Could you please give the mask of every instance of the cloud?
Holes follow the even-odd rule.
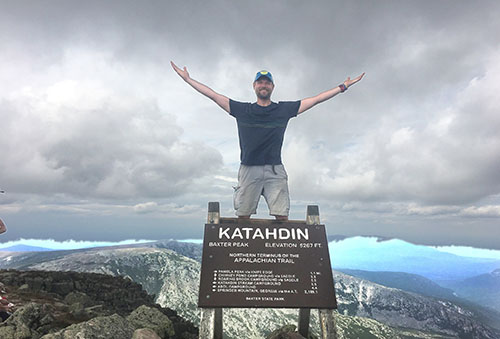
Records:
[[[21,193],[52,194],[59,193],[88,198],[125,199],[147,197],[172,197],[189,191],[192,180],[214,173],[222,164],[222,157],[218,151],[199,142],[182,141],[183,130],[176,122],[175,116],[160,107],[154,98],[134,93],[133,88],[141,78],[138,74],[121,72],[123,65],[106,55],[85,50],[74,51],[69,50],[61,65],[52,67],[50,76],[44,76],[45,85],[35,86],[29,84],[8,93],[0,104],[3,115],[3,132],[0,140],[3,165],[0,169],[0,175],[10,191]]]
[[[496,218],[500,217],[500,205],[489,205],[485,206],[481,206],[479,207],[473,206],[465,208],[461,213],[461,215],[469,217],[496,217]]]
[[[0,57],[0,187],[8,192],[1,196],[0,211],[21,218],[23,212],[51,215],[78,216],[139,217],[152,225],[172,215],[193,226],[204,213],[207,201],[222,201],[224,213],[231,214],[231,194],[240,158],[235,120],[180,80],[168,65],[170,60],[187,67],[194,78],[235,100],[254,101],[251,83],[257,69],[269,69],[276,79],[275,100],[297,100],[317,94],[365,71],[365,79],[347,92],[290,121],[285,140],[283,159],[289,174],[292,203],[296,216],[302,218],[304,205],[317,202],[322,208],[322,218],[338,221],[347,229],[361,233],[373,226],[388,233],[405,226],[401,234],[418,238],[408,225],[440,228],[427,236],[447,236],[449,229],[460,229],[462,239],[477,239],[465,233],[476,227],[492,235],[500,192],[500,151],[498,106],[500,39],[490,32],[500,31],[500,7],[496,0],[450,6],[450,1],[416,2],[317,1],[314,6],[298,1],[278,1],[266,4],[264,12],[260,3],[219,0],[201,5],[195,1],[169,2],[101,1],[8,2],[0,12],[0,38],[3,48]],[[9,222],[10,230],[23,228]]]
[[[135,212],[142,214],[150,213],[164,215],[188,215],[197,214],[202,208],[197,205],[182,205],[170,203],[166,204],[159,204],[156,202],[147,202],[134,205],[133,208]]]
[[[460,210],[460,206],[441,206],[437,205],[433,206],[422,206],[412,203],[402,209],[402,213],[411,215],[430,216],[456,215]]]
[[[497,111],[500,106],[498,77],[500,79],[500,58],[492,57],[486,68],[485,73],[472,79],[453,99],[450,106],[435,112],[433,117],[426,121],[415,123],[389,116],[383,117],[373,129],[365,131],[365,135],[352,140],[353,144],[345,145],[343,149],[328,144],[328,134],[323,141],[313,145],[306,136],[292,136],[286,149],[286,157],[289,164],[297,188],[307,195],[319,195],[341,200],[376,201],[402,201],[442,205],[469,204],[486,198],[500,190],[500,136],[497,132],[500,127],[500,116]],[[312,165],[307,168],[303,164]]]

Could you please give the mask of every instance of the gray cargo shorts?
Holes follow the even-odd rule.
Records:
[[[240,165],[238,176],[238,186],[234,187],[234,192],[233,201],[237,216],[249,216],[256,213],[259,200],[261,195],[263,195],[269,208],[270,215],[277,216],[289,216],[290,203],[288,187],[288,177],[284,167],[281,163],[280,165],[272,165],[252,166]]]

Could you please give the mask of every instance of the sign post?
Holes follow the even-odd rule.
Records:
[[[336,333],[332,310],[337,307],[325,228],[319,221],[319,211],[317,206],[308,206],[307,221],[294,220],[282,221],[257,219],[220,218],[218,203],[209,203],[209,213],[204,235],[201,273],[198,306],[202,308],[202,314],[200,328],[200,339],[222,338],[222,308],[227,307],[250,308],[299,308],[299,333],[307,338],[309,330],[310,308],[320,309],[320,319],[322,319],[322,338],[336,338]]]
[[[222,308],[202,308],[201,315],[199,333],[199,338],[202,339],[222,339],[223,335],[222,320]],[[207,224],[219,224],[220,218],[220,207],[219,202],[209,202],[208,209]]]

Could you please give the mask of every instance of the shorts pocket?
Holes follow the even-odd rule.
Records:
[[[288,175],[283,165],[275,166],[277,174],[282,178],[287,179],[288,179]]]

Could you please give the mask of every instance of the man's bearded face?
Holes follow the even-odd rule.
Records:
[[[274,88],[274,84],[267,79],[263,77],[261,77],[261,78],[254,82],[253,86],[256,94],[259,99],[266,100],[270,99],[272,92]]]

